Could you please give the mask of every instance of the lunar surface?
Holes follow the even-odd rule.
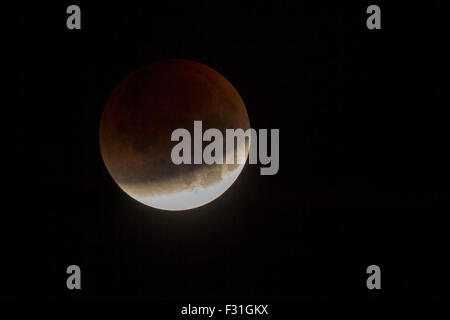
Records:
[[[201,120],[204,133],[209,127],[221,130],[224,140],[223,158],[226,158],[225,143],[225,129],[240,129],[247,130],[250,126],[248,115],[243,101],[239,94],[227,79],[214,70],[202,64],[188,60],[174,59],[161,61],[142,67],[125,77],[112,92],[103,111],[100,122],[99,138],[101,154],[107,169],[120,188],[133,198],[146,205],[163,210],[185,210],[199,207],[216,199],[230,187],[242,171],[244,164],[173,164],[171,158],[171,150],[179,142],[171,141],[171,133],[178,128],[185,128],[191,133],[192,149],[194,136],[193,124],[195,120]],[[244,148],[247,157],[250,141],[244,145],[238,145],[234,149]],[[203,149],[209,142],[203,142]]]

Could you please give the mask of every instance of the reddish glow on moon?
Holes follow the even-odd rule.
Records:
[[[156,62],[143,67],[126,76],[111,93],[101,116],[99,136],[101,153],[107,169],[120,188],[133,198],[146,205],[163,210],[185,210],[199,207],[216,199],[228,189],[238,177],[243,168],[243,164],[173,164],[171,160],[171,149],[177,142],[171,141],[171,133],[178,128],[185,128],[192,132],[194,120],[201,120],[203,124],[203,132],[209,128],[218,128],[225,137],[225,129],[240,129],[247,130],[250,126],[247,111],[240,95],[227,79],[214,70],[202,64],[187,60],[173,59]],[[243,146],[247,157],[249,145]]]

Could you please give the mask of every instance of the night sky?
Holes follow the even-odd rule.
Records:
[[[321,3],[315,6],[298,3],[263,5],[257,1],[244,7],[204,4],[165,5],[120,3],[97,6],[81,1],[82,30],[66,30],[66,8],[70,3],[24,6],[11,13],[15,19],[11,64],[18,70],[13,78],[15,103],[2,108],[8,163],[5,167],[6,204],[2,210],[2,297],[54,298],[59,299],[140,298],[155,301],[239,301],[272,302],[281,300],[340,299],[442,298],[448,290],[448,248],[449,180],[448,74],[443,67],[448,63],[443,2],[406,2],[401,5],[379,3],[382,13],[382,30],[366,29],[366,2],[343,5]],[[113,88],[129,73],[145,64],[168,58],[183,58],[203,63],[224,75],[238,91],[246,105],[252,128],[280,128],[280,170],[276,176],[260,176],[260,165],[246,165],[236,183],[218,199],[186,214],[160,211],[141,204],[122,192],[107,172],[100,153],[98,134],[101,113]],[[69,291],[66,287],[66,268],[73,263],[82,269],[82,291]],[[372,264],[381,266],[382,290],[366,289],[366,267]]]

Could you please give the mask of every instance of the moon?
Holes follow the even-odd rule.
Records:
[[[186,128],[190,133],[193,140],[193,125],[195,120],[202,120],[203,132],[209,128],[216,128],[221,131],[225,141],[225,129],[239,129],[247,130],[250,126],[249,118],[243,101],[238,92],[226,78],[211,68],[200,63],[182,59],[171,59],[156,62],[142,67],[127,75],[114,89],[106,103],[101,116],[99,130],[99,141],[101,154],[105,165],[112,178],[123,191],[136,200],[148,206],[159,209],[173,211],[193,209],[209,203],[223,194],[235,182],[242,170],[245,164],[174,164],[171,159],[171,150],[178,142],[171,141],[171,133],[178,128]],[[244,149],[247,158],[251,141],[247,141],[245,145],[235,145],[235,153],[239,147]]]

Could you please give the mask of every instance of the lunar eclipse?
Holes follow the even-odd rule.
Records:
[[[171,150],[174,144],[171,140],[171,133],[178,128],[186,128],[190,131],[195,120],[202,120],[204,130],[215,127],[225,133],[225,129],[248,129],[250,124],[246,108],[238,92],[226,78],[214,70],[204,65],[193,61],[177,59],[156,62],[142,67],[125,77],[112,92],[104,108],[100,121],[99,138],[101,154],[106,167],[113,179],[121,189],[137,201],[155,208],[174,211],[192,209],[211,202],[225,192],[238,177],[243,168],[244,164],[184,164],[176,165],[171,160]],[[246,156],[248,156],[249,143],[244,147]]]

